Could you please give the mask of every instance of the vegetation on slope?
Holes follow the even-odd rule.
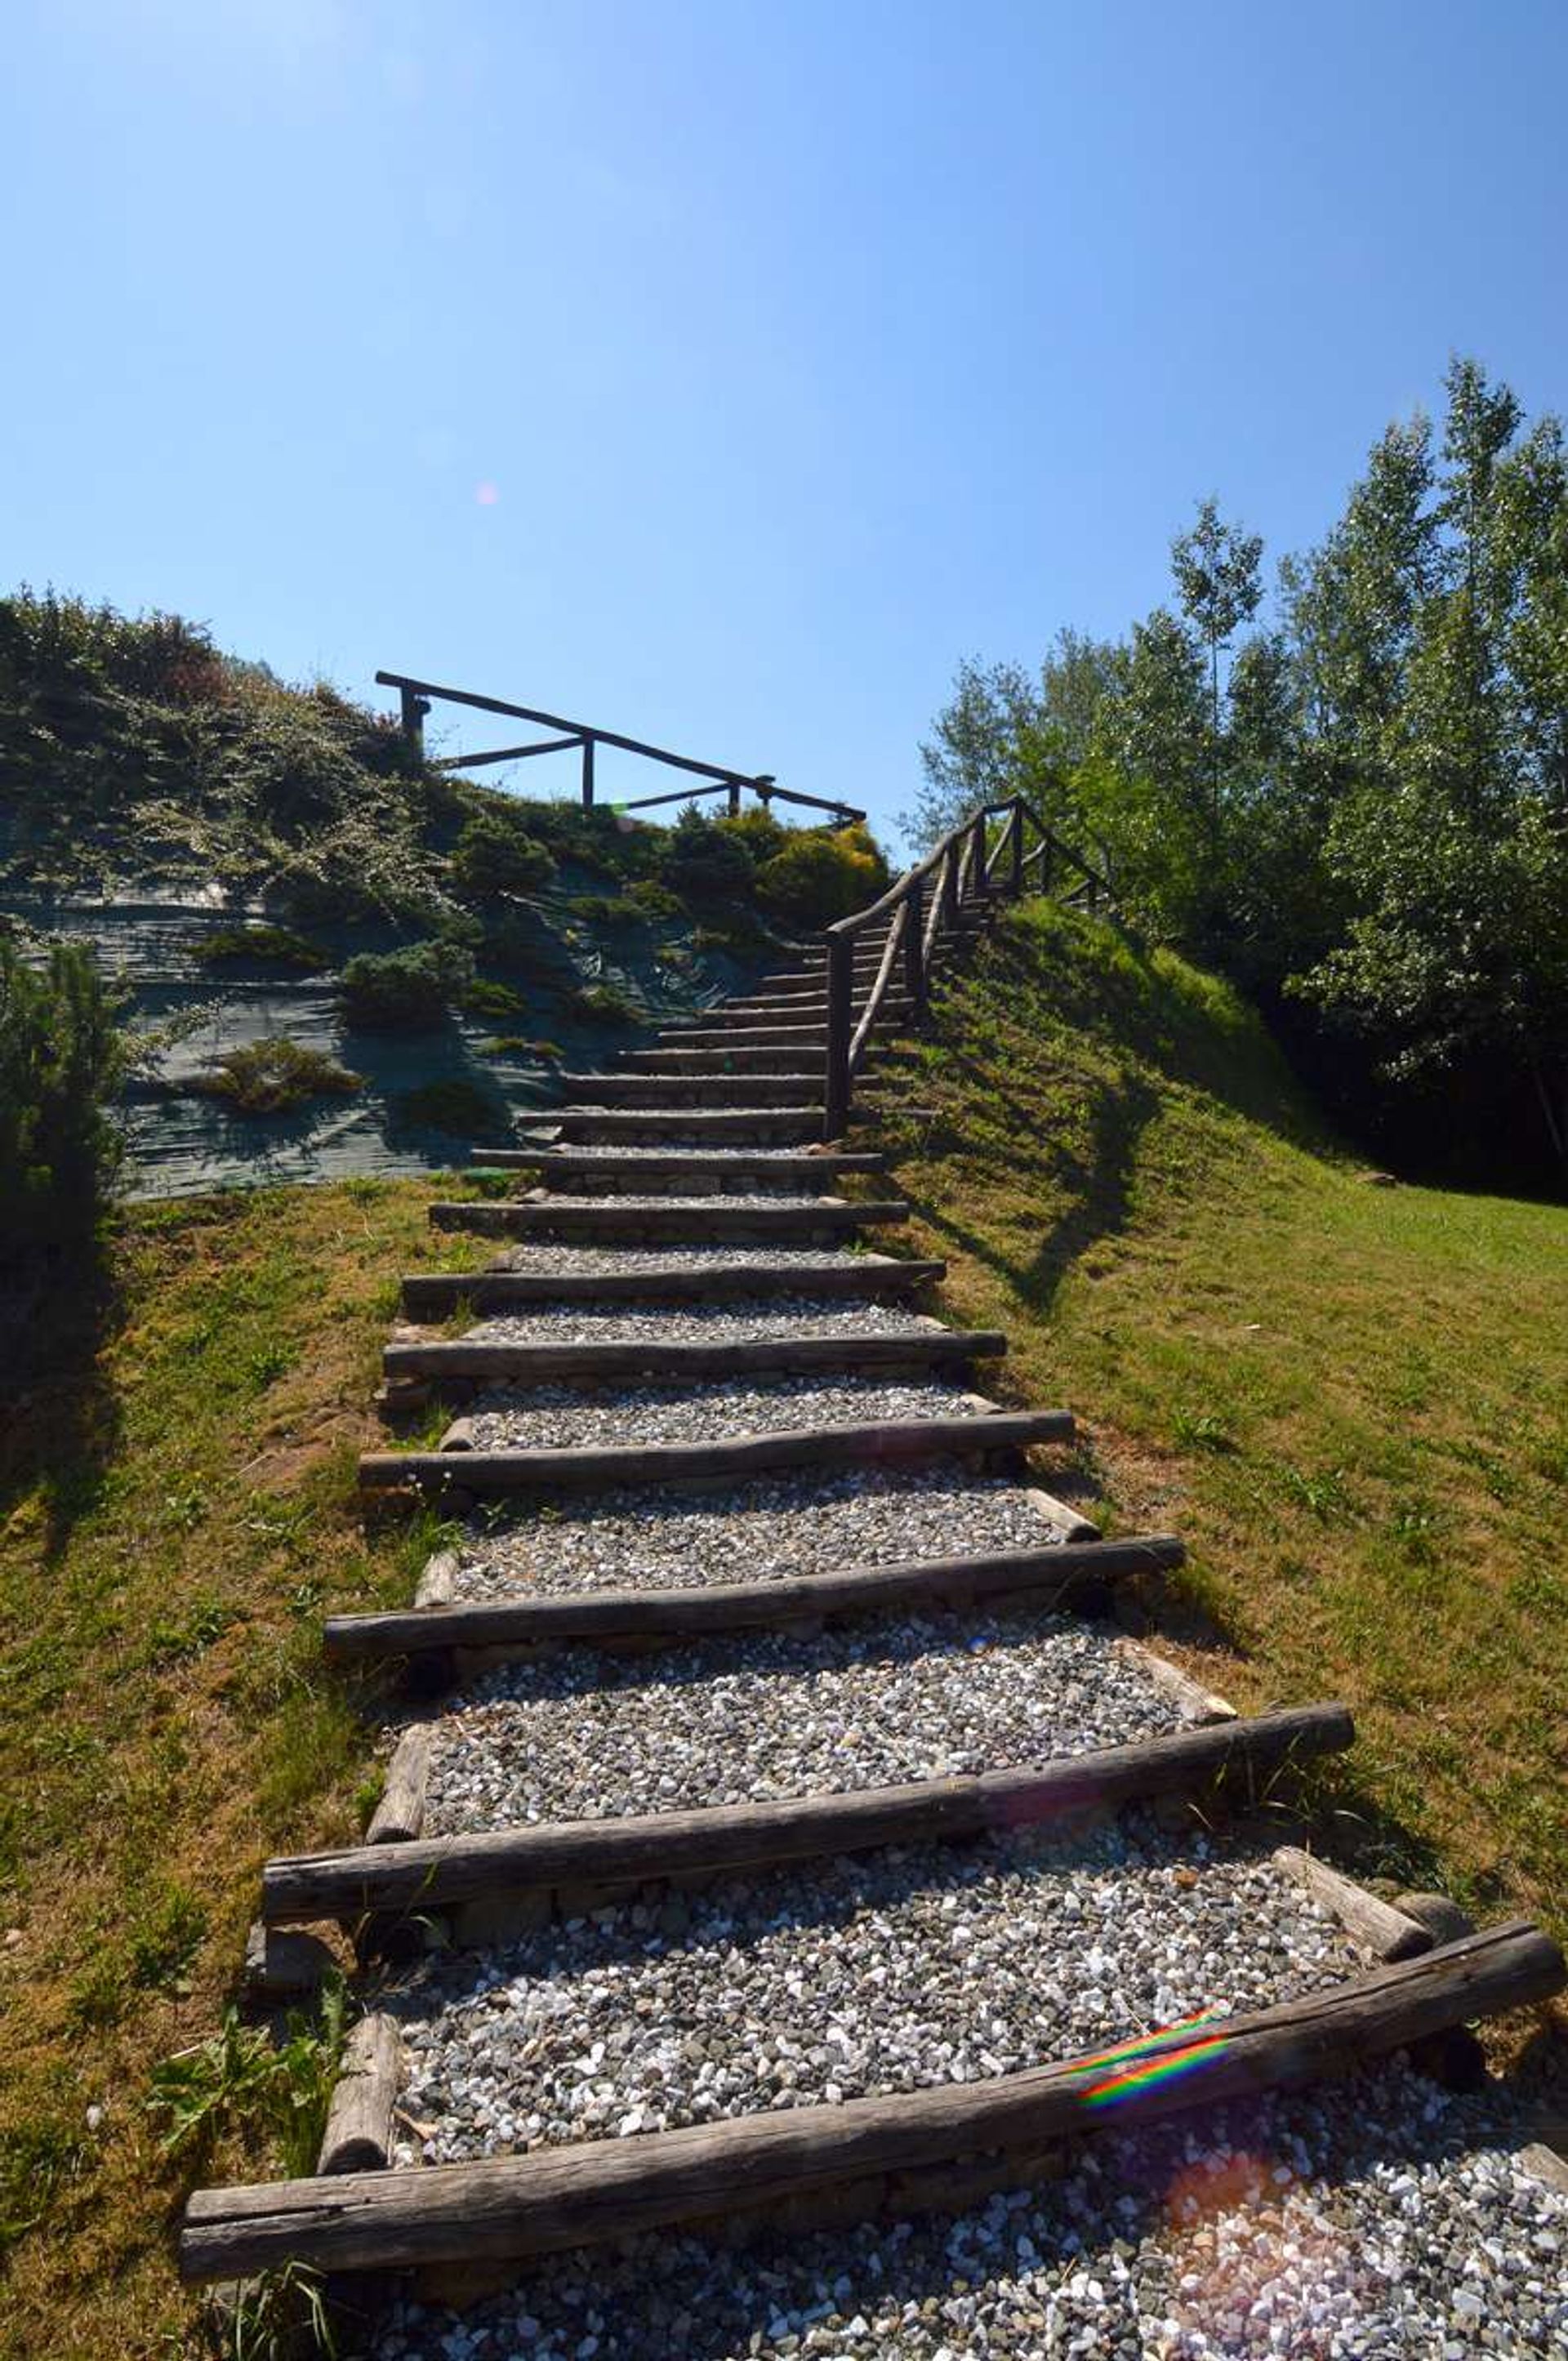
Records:
[[[1192,1552],[1181,1586],[1235,1655],[1209,1664],[1211,1683],[1248,1706],[1338,1694],[1357,1711],[1360,1822],[1345,1824],[1365,1867],[1442,1883],[1479,1909],[1518,1905],[1568,1930],[1568,1832],[1563,1809],[1568,1588],[1559,1566],[1568,1494],[1568,1211],[1502,1198],[1376,1183],[1324,1138],[1261,1026],[1231,988],[1164,949],[1143,953],[1110,928],[1035,902],[1010,914],[897,1073],[888,1145],[916,1214],[913,1245],[948,1259],[948,1304],[963,1323],[1007,1330],[1006,1391],[1022,1400],[1074,1407],[1090,1435],[1086,1467],[1119,1527],[1179,1531]]]
[[[429,1526],[364,1528],[352,1471],[378,1432],[368,1408],[401,1269],[479,1259],[476,1242],[428,1233],[428,1183],[359,1182],[140,1207],[115,1225],[102,1266],[51,1298],[48,1321],[5,1341],[12,1397],[0,1442],[0,2354],[23,2356],[194,2351],[194,2306],[176,2290],[166,2240],[186,2182],[202,2167],[225,2173],[280,2160],[263,2091],[244,2142],[164,2158],[165,2120],[148,2108],[156,2063],[211,2036],[235,1987],[265,1856],[357,1836],[368,1801],[364,1693],[323,1674],[320,1622],[336,1608],[406,1602],[433,1538]]]

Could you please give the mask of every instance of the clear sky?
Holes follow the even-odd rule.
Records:
[[[11,0],[0,106],[8,349],[0,378],[0,525],[6,577],[204,619],[226,647],[367,695],[378,665],[512,697],[894,814],[910,793],[919,738],[962,653],[1034,657],[1061,623],[1115,632],[1165,594],[1168,541],[1207,490],[1282,551],[1318,537],[1381,426],[1436,394],[1451,350],[1473,351],[1535,411],[1568,408],[1568,6],[1563,0]]]

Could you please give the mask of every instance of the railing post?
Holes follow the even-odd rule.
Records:
[[[852,984],[854,950],[852,935],[831,933],[827,938],[828,1008],[824,1112],[824,1139],[830,1142],[839,1139],[848,1127],[851,1081],[850,1067],[853,1028]]]
[[[730,781],[728,789],[728,813],[730,818],[738,818],[741,810],[741,784],[738,781]]]
[[[1011,818],[1010,849],[1010,893],[1014,899],[1021,897],[1023,889],[1024,829],[1024,809],[1021,802],[1015,802]]]
[[[942,914],[942,924],[950,929],[958,928],[959,913],[959,856],[958,845],[949,845],[941,865],[939,883]]]
[[[595,801],[595,741],[591,733],[584,736],[582,745],[581,799],[584,809],[593,808]]]
[[[971,888],[976,895],[983,897],[990,891],[986,873],[986,835],[984,815],[976,815],[971,830],[971,851],[970,855]]]
[[[916,1017],[923,1018],[928,1010],[924,945],[925,903],[922,880],[916,878],[912,881],[905,905],[904,959],[905,985]]]
[[[400,688],[401,727],[419,759],[423,760],[423,719],[430,709],[429,701],[406,686]]]

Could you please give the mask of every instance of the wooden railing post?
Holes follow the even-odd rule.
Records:
[[[971,850],[970,856],[971,889],[977,895],[982,896],[990,891],[986,873],[986,825],[983,814],[978,814],[975,818],[970,832]]]
[[[916,1018],[923,1018],[928,1010],[924,941],[925,916],[925,898],[922,881],[916,877],[911,883],[905,906],[905,933],[903,949],[905,984]]]
[[[957,845],[949,845],[941,863],[939,889],[941,897],[942,924],[948,928],[957,928],[959,913],[959,855]]]
[[[400,689],[401,726],[416,754],[423,760],[423,719],[430,709],[429,701],[406,686]]]
[[[853,1032],[852,986],[853,983],[854,939],[850,934],[830,933],[827,939],[828,1005],[824,1116],[824,1140],[832,1141],[841,1137],[848,1126],[850,1100],[850,1055]]]
[[[582,744],[581,799],[584,809],[594,807],[595,800],[595,740],[591,734],[585,734]]]
[[[730,818],[738,818],[741,810],[741,786],[740,781],[730,781],[728,789],[728,813]]]
[[[1010,825],[1010,893],[1014,899],[1022,896],[1024,877],[1024,807],[1020,800],[1014,804]]]

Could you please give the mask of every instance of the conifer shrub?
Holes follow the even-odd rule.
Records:
[[[476,982],[473,954],[463,946],[445,940],[431,940],[383,953],[359,953],[345,962],[339,983],[339,1007],[345,1022],[353,1028],[370,1031],[416,1031],[432,1029],[446,1020],[453,1005],[471,991]]]
[[[127,1049],[117,1021],[120,1003],[103,980],[92,952],[78,945],[54,943],[41,966],[27,962],[11,938],[0,933],[0,1261],[76,1241],[90,1230],[111,1189],[122,1150],[121,1135],[107,1111],[128,1067]]]

